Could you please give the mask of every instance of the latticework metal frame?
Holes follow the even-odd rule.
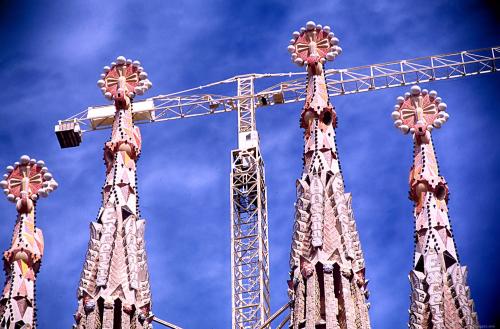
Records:
[[[267,209],[266,189],[264,179],[264,164],[258,146],[247,149],[240,149],[232,151],[231,196],[231,231],[232,309],[232,328],[237,329],[258,329],[269,316],[270,311],[269,288],[269,263],[268,240]]]
[[[166,121],[234,111],[238,110],[238,104],[248,104],[252,103],[257,107],[265,107],[278,104],[300,102],[304,100],[305,82],[305,72],[298,73],[252,74],[233,77],[225,80],[186,90],[179,92],[153,97],[139,103],[145,102],[146,107],[136,114],[135,124]],[[329,92],[329,96],[338,96],[401,86],[489,73],[498,71],[500,56],[500,46],[494,47],[397,61],[343,69],[330,69],[325,72]],[[89,113],[104,107],[91,107],[59,123],[75,121],[80,124],[83,131],[105,129],[110,127],[109,115],[105,114],[101,117],[90,116]],[[239,93],[235,96],[214,95],[209,93],[195,94],[213,87],[228,84],[236,84],[240,91],[246,89],[244,93]],[[301,77],[292,80],[284,81],[259,91],[254,91],[254,83],[262,83],[271,79],[284,79],[288,77]],[[252,113],[245,112],[242,118],[250,122],[245,115]]]

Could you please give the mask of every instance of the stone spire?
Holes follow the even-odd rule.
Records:
[[[435,91],[422,90],[417,86],[413,86],[410,93],[406,93],[404,97],[398,97],[392,117],[395,121],[395,126],[405,134],[410,133],[414,142],[414,157],[409,179],[410,191],[409,198],[414,201],[415,245],[414,264],[409,276],[412,291],[411,296],[409,327],[413,329],[440,329],[479,328],[477,318],[466,281],[466,268],[460,265],[448,213],[448,187],[444,177],[440,175],[431,135],[432,128],[440,128],[448,119],[447,107]]]
[[[141,151],[141,138],[139,128],[134,125],[132,113],[133,109],[132,99],[137,94],[143,94],[151,85],[139,62],[128,60],[121,56],[110,67],[106,66],[98,84],[107,99],[114,100],[115,114],[111,137],[104,147],[104,158],[106,169],[106,178],[102,193],[103,201],[96,221],[90,224],[90,240],[78,291],[78,309],[75,315],[76,324],[74,327],[80,329],[151,328],[152,315],[151,310],[151,297],[144,237],[145,220],[140,218],[138,199],[136,172],[136,164]]]
[[[8,200],[14,202],[18,213],[10,248],[4,254],[4,270],[6,274],[6,283],[0,301],[0,327],[5,329],[36,328],[36,308],[35,287],[36,277],[40,268],[44,245],[42,231],[36,227],[36,206],[39,196],[45,197],[59,186],[49,172],[43,161],[37,161],[24,154],[13,166],[8,166],[4,179],[0,183],[0,187],[4,190]]]
[[[307,80],[306,101],[301,113],[300,124],[304,131],[303,175],[297,182],[297,194],[296,211],[290,263],[291,269],[291,279],[289,283],[289,292],[292,307],[291,328],[296,329],[300,328],[313,329],[319,328],[332,329],[370,329],[368,309],[364,259],[351,206],[351,195],[345,192],[335,140],[336,113],[329,100],[323,65],[328,60],[332,60],[342,52],[337,39],[327,26],[323,27],[310,22],[298,32],[294,32],[288,49],[292,54],[292,61],[307,68]]]

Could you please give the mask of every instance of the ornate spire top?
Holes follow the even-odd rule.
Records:
[[[48,170],[43,161],[37,161],[24,154],[14,165],[6,168],[7,172],[0,184],[9,201],[16,203],[16,209],[18,213],[10,248],[4,252],[3,257],[6,280],[3,292],[0,297],[0,327],[9,329],[20,328],[36,328],[36,308],[35,283],[43,255],[44,243],[42,231],[36,227],[35,211],[36,201],[40,196],[45,197],[59,186]]]
[[[32,208],[32,201],[36,201],[40,196],[45,197],[58,187],[58,183],[54,179],[42,160],[31,159],[28,155],[24,155],[20,157],[19,161],[14,163],[14,166],[7,166],[4,176],[4,180],[0,181],[0,186],[6,195],[8,200],[12,202],[16,202],[16,206],[19,211],[23,210],[23,206],[29,205],[28,210]]]
[[[446,111],[447,107],[446,103],[442,102],[441,98],[437,96],[437,92],[433,90],[429,92],[425,89],[421,90],[420,86],[413,85],[410,92],[405,93],[404,97],[401,96],[397,98],[397,103],[395,109],[392,113],[395,127],[399,129],[404,134],[410,133],[415,134],[416,138],[429,137],[429,132],[434,128],[440,128],[448,120],[449,115]]]
[[[148,74],[146,73],[138,60],[133,61],[122,56],[118,56],[116,62],[112,62],[110,66],[105,66],[103,69],[104,73],[101,74],[101,79],[96,82],[105,97],[110,100],[119,100],[126,96],[133,99],[137,95],[143,95],[148,89],[152,87],[152,83],[148,78]]]
[[[331,30],[329,26],[316,25],[313,21],[309,21],[307,24],[298,31],[293,32],[288,50],[291,54],[291,60],[299,66],[310,65],[319,62],[323,64],[328,60],[332,61],[342,52],[342,48],[338,46],[339,40]]]

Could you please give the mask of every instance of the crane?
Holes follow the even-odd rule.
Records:
[[[305,72],[246,74],[236,76],[220,81],[172,93],[134,101],[133,116],[135,124],[153,123],[237,111],[238,117],[238,147],[231,152],[231,186],[230,190],[232,303],[232,329],[269,328],[270,322],[286,310],[287,304],[272,316],[270,312],[269,287],[269,259],[266,187],[263,158],[260,149],[260,141],[256,125],[256,109],[303,101],[305,97]],[[415,84],[498,72],[500,46],[443,54],[342,69],[330,69],[324,72],[330,96],[339,96]],[[83,133],[110,128],[113,122],[115,107],[111,104],[90,107],[66,119],[60,120],[55,127],[55,133],[62,149],[81,145]],[[221,95],[209,92],[222,84],[235,89],[236,95]],[[278,327],[284,327],[286,317]]]

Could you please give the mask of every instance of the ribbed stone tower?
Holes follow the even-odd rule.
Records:
[[[413,329],[456,329],[465,328],[470,329],[479,327],[477,318],[466,281],[466,268],[460,265],[448,213],[448,187],[444,177],[440,175],[431,135],[432,128],[440,128],[448,119],[447,107],[435,91],[422,90],[417,86],[413,86],[410,93],[406,93],[404,97],[398,97],[392,117],[395,121],[395,126],[405,134],[410,133],[414,142],[414,158],[409,178],[410,192],[410,199],[414,201],[415,245],[414,266],[409,275],[412,291],[411,298],[409,327]]]
[[[294,32],[288,49],[292,54],[292,59],[296,64],[307,68],[307,80],[306,101],[301,113],[300,125],[304,130],[304,142],[303,175],[297,182],[297,193],[296,212],[291,254],[291,279],[289,283],[289,292],[292,307],[291,328],[323,329],[365,329],[370,328],[368,309],[364,259],[351,206],[351,195],[345,192],[335,140],[336,113],[329,99],[324,73],[324,63],[328,60],[332,60],[342,52],[337,39],[327,26],[323,27],[309,21],[299,32]]]
[[[141,138],[139,128],[134,125],[132,116],[133,106],[132,100],[135,94],[143,94],[151,85],[139,62],[128,60],[121,56],[109,67],[105,67],[98,84],[106,98],[113,100],[115,108],[115,114],[111,137],[104,147],[104,157],[106,168],[106,179],[102,194],[103,201],[96,221],[90,224],[90,240],[78,291],[78,309],[75,315],[75,328],[82,329],[151,328],[152,315],[151,311],[151,296],[144,238],[145,220],[140,218],[136,173],[136,165],[141,149]]]
[[[36,227],[36,205],[39,197],[47,197],[58,185],[49,172],[43,161],[37,161],[24,154],[14,165],[6,168],[7,172],[0,184],[9,201],[15,202],[18,213],[10,248],[4,254],[4,270],[6,274],[6,281],[0,301],[0,327],[4,329],[36,328],[36,304],[35,287],[36,277],[40,269],[44,248],[44,244],[42,231]]]

